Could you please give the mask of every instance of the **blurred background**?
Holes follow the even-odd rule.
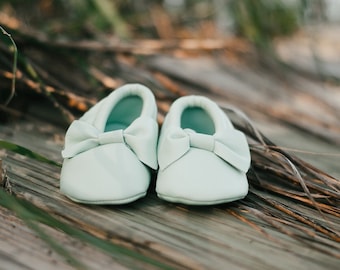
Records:
[[[336,0],[269,0],[215,0],[211,1],[203,0],[142,0],[138,1],[108,0],[91,0],[87,1],[73,0],[29,0],[25,1],[17,0],[8,1],[0,0],[1,12],[1,23],[8,23],[12,17],[12,26],[19,25],[38,29],[51,38],[61,39],[97,38],[101,35],[111,36],[113,35],[117,38],[184,38],[193,37],[210,38],[236,34],[242,36],[256,43],[264,43],[266,39],[281,35],[291,34],[301,26],[323,22],[335,23],[340,21],[340,3]]]
[[[12,119],[26,112],[46,117],[51,121],[66,125],[85,111],[99,99],[123,83],[137,81],[163,91],[157,95],[159,101],[176,97],[188,93],[188,89],[209,91],[219,88],[229,99],[228,93],[243,96],[264,93],[266,103],[268,97],[277,96],[276,101],[299,100],[290,93],[311,89],[310,84],[318,84],[320,89],[312,89],[309,93],[314,100],[321,98],[324,106],[338,109],[340,69],[340,1],[334,0],[190,0],[141,0],[137,1],[109,0],[25,0],[0,1],[0,24],[7,33],[0,34],[0,111],[2,120]],[[49,102],[47,113],[36,111],[42,105],[40,98]],[[302,87],[293,82],[291,75],[298,75],[305,80]],[[17,67],[13,62],[14,49],[13,40],[18,48]],[[216,76],[222,71],[220,77],[231,79],[219,83]],[[13,90],[13,69],[16,69],[16,84]],[[62,117],[55,117],[55,110],[62,113]],[[179,59],[193,59],[180,63]],[[206,83],[200,75],[205,73]],[[38,106],[34,106],[35,99],[39,101]],[[231,100],[242,107],[237,100]],[[296,104],[300,111],[301,104]],[[181,66],[182,70],[174,68]]]
[[[50,38],[59,39],[99,38],[101,36],[129,39],[134,38],[186,38],[190,37],[203,38],[219,37],[229,35],[240,35],[257,44],[263,43],[276,36],[291,34],[302,26],[317,23],[335,23],[340,21],[340,3],[336,0],[288,0],[284,1],[278,0],[215,0],[211,1],[203,0],[142,0],[138,1],[108,0],[91,0],[87,1],[75,0],[29,0],[25,1],[17,0],[6,1],[0,0],[2,24],[10,23],[14,27],[19,25],[36,29],[42,32]]]

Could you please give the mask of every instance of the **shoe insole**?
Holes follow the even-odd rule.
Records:
[[[128,127],[133,121],[141,115],[143,104],[141,97],[137,96],[129,96],[122,99],[115,105],[110,114],[107,121],[105,128],[105,132],[115,130],[124,129]]]
[[[187,107],[183,112],[181,118],[181,128],[185,129],[186,128],[192,129],[193,130],[198,133],[201,133],[209,135],[213,135],[215,132],[215,128],[213,120],[211,118],[206,111],[199,107]]]

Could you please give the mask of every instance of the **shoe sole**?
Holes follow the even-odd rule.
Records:
[[[75,198],[72,197],[66,194],[64,195],[67,197],[71,200],[75,202],[85,204],[104,205],[117,205],[130,203],[135,201],[146,196],[146,192],[138,194],[137,195],[122,199],[116,200],[94,200],[96,201],[90,200],[82,200]]]
[[[180,203],[190,205],[212,205],[226,203],[238,200],[245,198],[246,195],[239,196],[237,197],[221,199],[217,200],[205,201],[192,200],[184,198],[176,197],[169,196],[157,193],[157,196],[161,199],[171,202],[176,203]]]

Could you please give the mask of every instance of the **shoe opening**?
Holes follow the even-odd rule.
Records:
[[[140,116],[142,111],[143,105],[143,101],[141,97],[137,96],[129,96],[120,100],[114,107],[110,113],[105,126],[105,132],[115,130],[124,129],[128,127],[134,120]]]
[[[215,128],[214,123],[212,119],[208,113],[206,111],[199,107],[187,107],[183,112],[181,118],[181,128],[186,129],[186,128],[191,129],[198,133],[201,133],[209,135],[213,135],[215,132]]]

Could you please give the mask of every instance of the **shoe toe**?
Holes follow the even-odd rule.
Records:
[[[100,204],[119,204],[131,202],[141,197],[145,196],[150,180],[150,172],[138,159],[132,151],[123,144],[115,143],[117,144],[109,144],[100,146],[79,154],[72,158],[64,160],[61,174],[60,191],[74,201],[85,203]]]
[[[211,152],[195,148],[191,148],[189,152],[184,155],[181,159],[172,164],[163,171],[159,171],[158,176],[156,190],[159,197],[170,201],[196,205],[207,205],[233,201],[244,198],[247,194],[248,190],[248,182],[245,173],[236,169]]]

